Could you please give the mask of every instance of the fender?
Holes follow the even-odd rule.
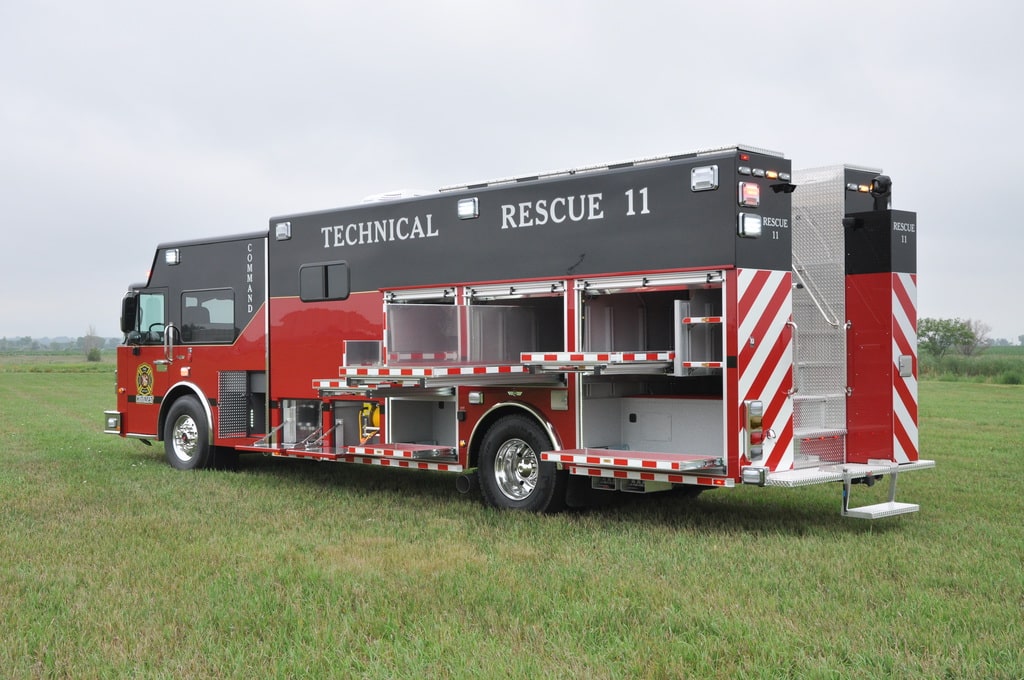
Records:
[[[486,422],[488,427],[497,417],[497,412],[517,409],[524,412],[533,418],[544,430],[552,443],[552,450],[559,451],[563,448],[562,444],[550,421],[539,411],[530,405],[513,401],[498,402],[486,411],[477,421],[473,428],[469,440],[470,464],[472,464],[480,441],[485,433],[486,427],[481,432],[481,425]]]
[[[197,397],[207,417],[208,435],[207,441],[213,446],[213,423],[212,410],[208,399],[200,387],[192,382],[183,381],[176,384],[167,391],[161,403],[158,421],[158,441],[163,441],[163,434],[166,422],[167,413],[174,402],[181,397],[190,394]]]

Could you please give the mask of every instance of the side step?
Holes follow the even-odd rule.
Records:
[[[380,445],[329,447],[313,447],[294,444],[271,445],[258,442],[252,446],[238,447],[238,450],[264,453],[277,457],[308,459],[345,463],[357,463],[409,469],[415,469],[451,472],[463,472],[463,467],[459,464],[455,448],[446,446],[395,443]]]
[[[652,452],[596,448],[582,448],[557,451],[541,451],[541,460],[560,464],[572,475],[591,477],[592,487],[597,489],[642,492],[667,489],[676,484],[732,487],[735,481],[724,476],[724,461],[719,456]]]
[[[844,470],[843,480],[842,515],[846,517],[871,520],[916,512],[920,509],[918,504],[895,502],[899,464],[894,464],[890,469],[890,482],[887,502],[853,508],[849,508],[850,493],[854,477],[849,471]]]

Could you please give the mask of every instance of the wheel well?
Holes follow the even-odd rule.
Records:
[[[557,449],[561,448],[559,440],[551,424],[538,412],[531,407],[524,404],[514,403],[508,403],[495,406],[478,421],[473,430],[469,445],[469,467],[477,467],[479,463],[479,456],[481,444],[491,426],[500,419],[509,415],[520,415],[534,420],[551,440],[553,448]]]
[[[188,396],[193,396],[198,400],[207,417],[208,433],[208,442],[213,446],[213,420],[211,408],[208,400],[202,392],[196,385],[189,383],[180,383],[169,390],[162,400],[158,423],[157,440],[162,442],[168,414],[176,401],[181,398]]]

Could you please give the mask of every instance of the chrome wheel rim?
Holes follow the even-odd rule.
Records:
[[[519,501],[529,497],[536,487],[539,471],[539,459],[532,447],[524,441],[516,438],[508,440],[501,445],[496,453],[494,474],[499,490],[508,498],[515,501]]]
[[[175,455],[179,460],[185,463],[191,461],[197,451],[198,446],[199,434],[197,425],[194,419],[190,416],[186,414],[179,417],[174,424],[172,440],[172,448]]]

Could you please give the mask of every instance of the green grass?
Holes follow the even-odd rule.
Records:
[[[978,355],[967,357],[957,354],[951,354],[938,358],[922,352],[919,358],[920,373],[923,379],[950,381],[963,381],[1011,385],[1024,385],[1024,346],[1007,346],[1005,347],[989,347]]]
[[[495,512],[475,498],[456,494],[451,476],[322,463],[244,458],[240,472],[179,473],[164,464],[161,450],[100,434],[101,412],[113,404],[113,376],[107,373],[0,372],[0,440],[5,446],[0,478],[0,666],[7,677],[630,677],[1015,678],[1024,676],[1024,474],[1020,466],[1024,387],[928,382],[921,385],[922,448],[940,467],[900,478],[900,499],[921,503],[921,513],[869,523],[839,517],[840,489],[835,485],[789,490],[745,488],[709,492],[692,501],[673,495],[627,496],[602,509],[550,516]],[[878,502],[884,487],[854,489],[855,504]]]

